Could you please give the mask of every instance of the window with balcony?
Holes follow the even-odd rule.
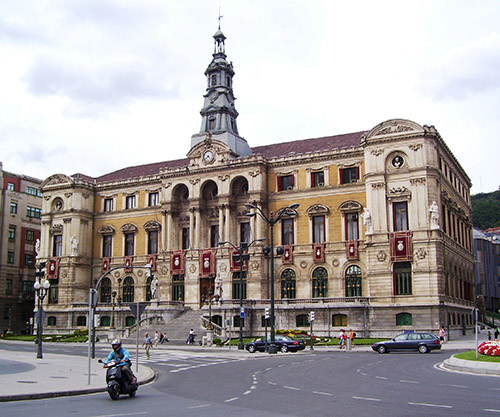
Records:
[[[62,235],[60,234],[58,234],[53,236],[53,247],[52,256],[57,257],[61,257],[62,255]]]
[[[404,231],[408,230],[408,203],[405,201],[401,202],[397,202],[393,203],[393,218],[394,222],[393,226],[395,231]]]
[[[345,226],[346,234],[346,240],[358,240],[359,236],[358,234],[359,226],[358,227],[359,216],[357,212],[355,213],[346,213],[345,216],[345,220],[346,228]]]
[[[133,256],[134,254],[134,233],[130,232],[128,232],[124,234],[125,247],[124,245],[124,256]]]
[[[250,222],[241,222],[240,225],[240,242],[243,242],[250,243],[251,235],[251,229]]]
[[[158,230],[152,230],[147,232],[148,236],[148,254],[157,254],[158,252]]]
[[[326,239],[325,238],[325,217],[324,215],[320,215],[318,216],[313,216],[312,219],[312,225],[313,229],[312,231],[313,239],[313,243],[324,243]]]
[[[108,258],[112,257],[112,243],[113,239],[112,235],[103,235],[102,238],[102,257],[104,258]]]
[[[393,267],[394,293],[396,295],[412,295],[412,281],[411,262],[396,262]]]

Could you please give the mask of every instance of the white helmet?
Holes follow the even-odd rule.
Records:
[[[120,339],[114,339],[111,343],[112,347],[114,351],[118,351],[121,347],[121,343],[122,344]]]

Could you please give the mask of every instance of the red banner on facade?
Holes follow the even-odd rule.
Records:
[[[282,260],[283,264],[289,264],[293,263],[293,256],[292,249],[292,245],[285,245],[284,248],[284,252],[282,256]]]
[[[324,244],[322,243],[315,243],[313,249],[314,253],[313,256],[314,262],[319,263],[325,262],[324,261]]]
[[[215,275],[215,249],[207,249],[205,250],[201,250],[199,260],[200,264],[199,268],[200,272],[200,277],[207,277]]]
[[[404,231],[402,232],[398,232],[390,233],[390,244],[391,260],[392,262],[405,261],[412,261],[412,231]]]
[[[347,259],[350,260],[354,260],[358,259],[359,255],[358,254],[358,241],[356,240],[350,240],[352,241],[347,241],[346,247],[346,251]]]
[[[147,263],[151,265],[151,271],[154,272],[156,271],[156,255],[149,255],[148,257],[148,261]]]
[[[110,258],[103,258],[102,263],[102,272],[104,273],[108,271],[109,271],[110,267]]]
[[[58,270],[59,258],[52,258],[47,261],[46,269],[47,271],[47,277],[52,279],[57,277],[58,275]]]
[[[132,272],[132,264],[133,262],[132,257],[126,257],[125,260],[125,272]]]
[[[185,270],[184,269],[184,255],[185,257],[184,251],[174,251],[176,252],[172,252],[170,260],[170,267],[172,275],[180,275],[184,274]]]

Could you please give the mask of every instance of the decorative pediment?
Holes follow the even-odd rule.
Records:
[[[121,231],[124,233],[128,233],[133,232],[131,233],[136,233],[138,230],[137,226],[134,225],[130,223],[126,223],[128,224],[124,224],[121,228]]]
[[[61,224],[54,224],[50,229],[50,233],[53,234],[62,234],[63,230],[63,225]]]
[[[102,235],[107,235],[116,233],[115,232],[115,228],[109,225],[104,225],[98,229],[98,233]]]
[[[315,204],[307,209],[306,211],[309,215],[310,216],[325,214],[325,215],[329,213],[329,211],[330,211],[328,207],[322,204]]]
[[[71,186],[73,184],[73,180],[69,177],[63,174],[54,174],[46,179],[46,180],[42,182],[41,187],[42,189],[47,186],[56,185],[67,184]]]
[[[230,154],[234,156],[234,154],[230,148],[223,142],[218,140],[213,140],[211,135],[208,131],[205,140],[198,143],[188,152],[187,157],[191,160],[191,164],[202,166],[212,164],[218,160],[222,159]]]
[[[159,222],[155,221],[149,221],[144,224],[144,229],[147,231],[161,230],[161,226]]]
[[[339,210],[342,212],[362,211],[363,207],[359,202],[352,200],[343,203],[339,206]]]
[[[391,201],[395,199],[398,200],[410,200],[411,198],[411,193],[409,189],[407,187],[403,186],[397,186],[399,187],[394,187],[389,189],[387,197],[389,201]]]
[[[404,119],[392,119],[381,123],[373,128],[363,139],[369,141],[371,138],[387,136],[393,136],[413,134],[424,134],[424,128],[420,125],[412,121]]]

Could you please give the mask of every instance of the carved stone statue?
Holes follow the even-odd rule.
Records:
[[[158,278],[155,276],[153,276],[153,278],[151,281],[150,287],[151,289],[151,298],[153,299],[157,299],[159,294],[158,293]]]
[[[40,239],[36,239],[35,246],[35,250],[36,254],[35,258],[38,258],[39,257],[40,249]]]
[[[431,220],[431,229],[433,230],[440,229],[439,218],[440,220],[439,208],[436,202],[437,201],[433,201],[429,209]]]
[[[218,298],[218,299],[222,299],[223,287],[223,280],[220,275],[221,274],[218,274],[215,279],[215,296],[219,297]]]
[[[75,234],[71,238],[71,256],[77,256],[78,254],[79,242]]]
[[[372,222],[372,217],[370,211],[365,207],[363,212],[361,215],[364,219],[364,224],[367,230],[366,229],[366,234],[371,234],[373,233]]]

